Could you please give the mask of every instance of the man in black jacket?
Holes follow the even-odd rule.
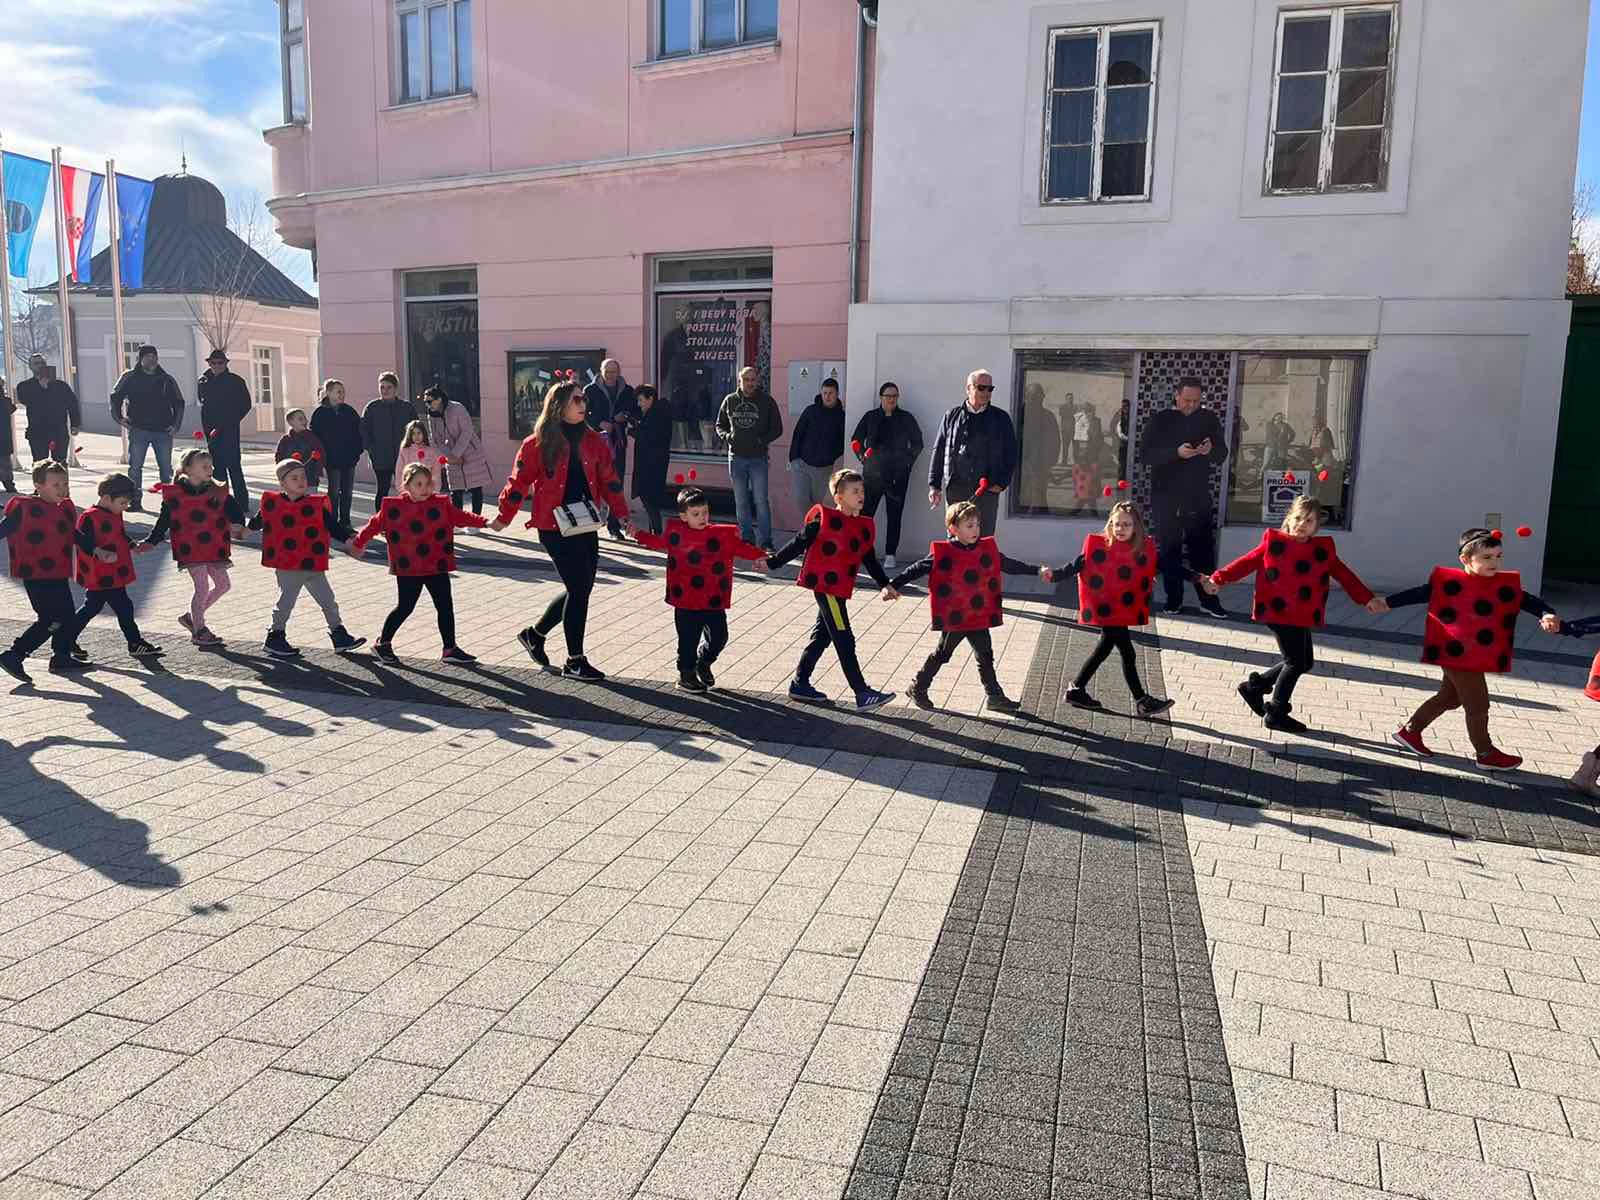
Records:
[[[913,414],[899,408],[900,391],[896,383],[888,381],[880,386],[878,405],[862,416],[852,435],[852,445],[859,443],[866,490],[864,515],[875,517],[880,500],[887,500],[887,525],[883,566],[891,572],[897,569],[896,554],[900,537],[904,506],[914,465],[924,449],[923,435]]]
[[[1014,427],[1008,413],[991,405],[994,386],[991,372],[979,369],[968,374],[966,400],[946,414],[934,446],[929,469],[929,500],[931,508],[971,499],[978,505],[980,516],[980,536],[992,536],[996,528],[999,494],[1009,487],[1016,466],[1017,450]],[[981,497],[977,488],[986,481]]]
[[[1141,448],[1143,462],[1150,468],[1153,517],[1166,596],[1165,611],[1175,613],[1182,611],[1185,579],[1198,575],[1209,576],[1216,568],[1215,515],[1211,474],[1213,465],[1226,461],[1228,450],[1220,420],[1201,405],[1204,390],[1200,380],[1191,376],[1180,379],[1172,408],[1154,414],[1145,430]],[[1208,595],[1196,584],[1202,610],[1211,616],[1227,616],[1216,598]]]
[[[67,461],[71,452],[71,440],[81,426],[81,414],[77,397],[70,385],[56,378],[43,355],[35,354],[28,359],[33,378],[19,383],[16,389],[16,403],[26,412],[28,423],[26,435],[33,461],[54,457],[63,462]]]
[[[110,399],[112,413],[117,422],[129,431],[129,475],[134,485],[134,511],[141,511],[143,463],[148,449],[153,449],[161,483],[170,483],[172,479],[172,452],[174,435],[181,425],[185,408],[185,401],[175,380],[160,367],[157,347],[146,343],[138,348],[137,367],[123,374],[113,389]]]
[[[244,378],[228,370],[229,359],[223,349],[212,349],[207,359],[208,369],[198,380],[197,389],[202,422],[217,479],[227,482],[242,511],[249,514],[249,494],[242,467],[241,423],[251,410],[252,401]]]
[[[799,417],[791,436],[788,465],[793,499],[802,518],[817,503],[829,508],[832,503],[830,479],[843,452],[845,416],[836,379],[828,379],[823,382],[819,393]]]
[[[635,391],[622,378],[620,363],[616,359],[606,358],[601,365],[599,377],[584,388],[583,393],[586,404],[586,422],[602,434],[613,453],[613,463],[618,480],[625,478],[627,453],[627,426],[625,418],[636,409]],[[607,513],[608,530],[613,539],[622,540],[621,526],[613,514]]]

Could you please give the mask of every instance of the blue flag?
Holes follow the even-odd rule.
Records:
[[[120,265],[123,286],[136,289],[143,286],[143,269],[150,207],[155,185],[151,182],[118,173],[116,178],[117,200],[121,232]]]
[[[9,242],[9,275],[26,279],[33,241],[41,216],[51,168],[48,162],[21,155],[5,152],[0,158],[0,170],[4,174],[5,212]]]

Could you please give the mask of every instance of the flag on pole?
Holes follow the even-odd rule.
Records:
[[[0,157],[0,170],[4,171],[5,215],[8,230],[9,272],[11,276],[26,279],[33,241],[42,211],[51,169],[49,162],[5,151]]]
[[[143,266],[150,208],[155,186],[153,182],[125,175],[119,172],[116,176],[116,203],[120,232],[122,285],[134,289],[142,287]]]
[[[72,266],[73,278],[79,282],[88,282],[95,228],[104,180],[102,176],[81,168],[62,166],[61,181],[67,260]]]

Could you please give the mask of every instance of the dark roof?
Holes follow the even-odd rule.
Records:
[[[143,286],[138,289],[124,288],[124,295],[202,293],[221,291],[228,280],[244,281],[242,296],[267,305],[317,307],[318,301],[248,246],[226,224],[226,202],[213,184],[194,175],[173,175],[156,179],[147,233]],[[112,287],[109,247],[93,257],[91,281],[68,285],[71,294],[103,293]],[[54,294],[56,283],[29,291]]]

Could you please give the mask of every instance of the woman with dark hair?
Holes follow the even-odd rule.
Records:
[[[628,416],[629,433],[634,442],[634,466],[631,495],[640,500],[647,514],[650,531],[659,534],[662,530],[662,513],[671,448],[672,432],[672,417],[666,406],[660,402],[655,386],[643,385],[635,390],[635,411]]]
[[[518,641],[540,667],[554,671],[545,649],[545,638],[558,624],[564,627],[568,656],[560,673],[570,678],[596,682],[605,676],[585,659],[583,644],[589,604],[598,564],[598,530],[563,533],[555,515],[558,508],[588,501],[597,509],[608,509],[622,524],[631,525],[621,482],[617,479],[610,450],[601,434],[586,425],[586,403],[574,380],[552,384],[545,394],[542,410],[531,435],[519,446],[512,475],[500,495],[498,516],[489,528],[501,531],[531,497],[532,521],[565,589],[552,600],[541,617],[518,635]]]

